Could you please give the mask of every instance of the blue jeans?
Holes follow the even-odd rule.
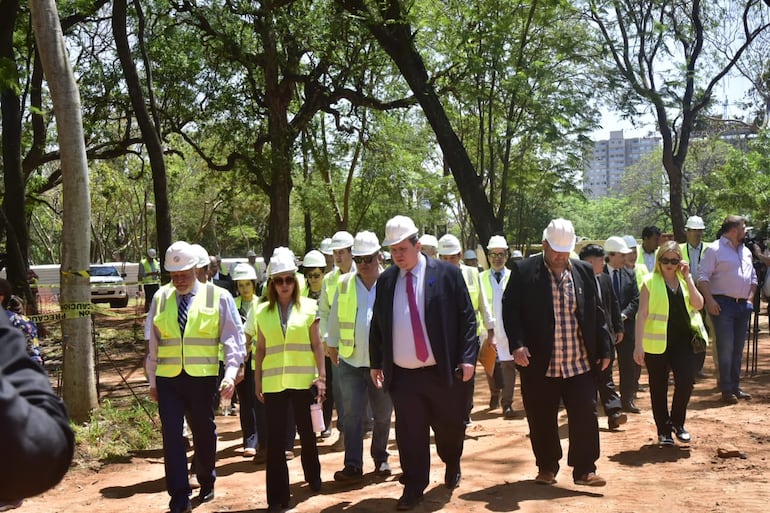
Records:
[[[716,349],[718,356],[720,388],[723,393],[733,393],[739,388],[743,349],[746,341],[748,326],[753,310],[753,305],[750,301],[738,302],[725,296],[718,296],[714,296],[720,308],[720,314],[715,316],[710,314],[715,330]]]
[[[367,397],[374,419],[371,449],[371,455],[375,463],[387,461],[388,457],[387,447],[389,436],[393,407],[389,394],[382,389],[377,389],[371,379],[369,367],[353,367],[340,358],[337,375],[345,417],[344,426],[345,466],[351,466],[359,469],[363,469],[363,454],[364,424],[367,414]]]

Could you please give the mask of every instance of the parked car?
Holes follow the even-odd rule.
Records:
[[[103,303],[108,302],[112,308],[118,308],[127,306],[128,302],[128,298],[125,281],[125,273],[121,274],[114,265],[108,264],[94,264],[89,267],[91,290],[91,301],[94,303]]]

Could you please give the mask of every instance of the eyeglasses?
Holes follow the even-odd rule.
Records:
[[[506,255],[506,253],[504,252],[490,252],[489,255],[490,258],[504,258]]]
[[[353,257],[354,262],[357,264],[361,264],[363,263],[368,264],[372,262],[377,257],[377,253],[372,255],[362,256],[357,256]]]
[[[681,259],[675,258],[671,258],[661,257],[659,261],[662,263],[660,264],[669,265],[678,265],[681,261]]]
[[[323,277],[323,274],[321,273],[308,273],[307,275],[308,279],[318,279]]]
[[[270,279],[275,283],[276,286],[291,285],[295,283],[295,277],[293,276],[287,276],[283,277],[276,277]]]

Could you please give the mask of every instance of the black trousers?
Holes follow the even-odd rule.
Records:
[[[268,505],[273,506],[288,504],[290,497],[289,479],[288,468],[285,455],[285,440],[288,427],[288,410],[290,403],[294,411],[294,417],[300,437],[301,447],[301,462],[305,479],[309,483],[320,482],[320,465],[315,433],[313,432],[310,414],[310,406],[313,399],[310,390],[294,390],[290,389],[275,393],[265,393],[265,411],[267,419],[267,459],[266,472]]]
[[[434,366],[420,369],[405,369],[394,366],[392,382],[389,390],[396,415],[396,438],[405,486],[404,494],[420,495],[429,484],[430,462],[430,430],[433,429],[437,452],[442,461],[448,466],[459,465],[462,454],[465,434],[465,426],[464,422],[468,385],[459,380],[454,380],[449,388]]]
[[[610,364],[604,370],[597,372],[597,388],[599,396],[605,415],[609,416],[621,410],[622,406],[621,401],[616,389],[613,377],[613,372],[614,358],[611,358]]]
[[[626,320],[624,323],[624,340],[615,346],[617,354],[617,361],[620,379],[619,382],[619,390],[622,403],[626,404],[634,400],[638,387],[639,380],[641,372],[641,367],[634,361],[633,356],[635,345],[635,321]]]
[[[596,375],[591,372],[568,378],[552,378],[525,371],[520,373],[521,379],[521,392],[530,430],[530,438],[537,465],[540,471],[559,472],[559,461],[563,455],[559,434],[558,418],[559,402],[563,401],[568,417],[569,448],[568,453],[568,465],[573,466],[573,477],[577,478],[587,473],[596,471],[595,463],[599,456],[599,432],[596,411]]]
[[[651,404],[658,434],[671,434],[671,425],[684,426],[687,409],[694,385],[694,355],[688,340],[681,340],[674,343],[668,342],[664,354],[655,354],[645,353],[645,362],[648,372]],[[668,387],[669,369],[673,372],[674,380],[674,390],[670,412],[668,406]]]

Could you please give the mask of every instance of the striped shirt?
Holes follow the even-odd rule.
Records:
[[[554,276],[554,273],[549,271],[553,301],[555,327],[554,340],[554,345],[548,368],[545,375],[547,377],[570,378],[590,371],[590,363],[582,339],[576,313],[577,304],[571,266],[564,270],[559,277]]]

